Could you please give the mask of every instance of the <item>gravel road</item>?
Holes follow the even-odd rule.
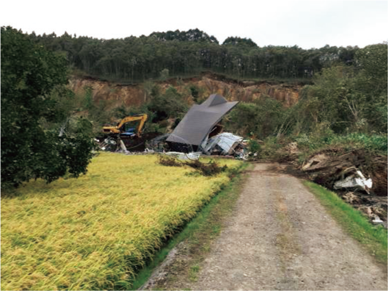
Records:
[[[297,178],[271,170],[272,164],[256,164],[254,169],[248,173],[248,178],[232,216],[228,220],[218,239],[213,242],[211,251],[201,266],[197,281],[185,286],[193,290],[273,290],[277,289],[298,290],[304,289],[315,290],[387,290],[387,276],[382,267],[377,265],[372,258],[353,239],[346,235],[315,198],[301,183]]]

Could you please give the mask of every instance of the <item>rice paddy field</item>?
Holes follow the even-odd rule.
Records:
[[[210,178],[195,173],[194,169],[186,167],[168,167],[157,164],[157,156],[128,156],[117,154],[104,153],[93,159],[87,174],[78,178],[61,179],[50,184],[40,180],[29,182],[20,187],[12,197],[3,196],[1,203],[1,276],[2,290],[41,290],[64,289],[84,290],[107,289],[129,289],[138,269],[162,246],[163,242],[196,214],[229,180],[226,172]],[[233,160],[219,160],[220,165],[226,164],[229,169],[238,168],[243,163]]]

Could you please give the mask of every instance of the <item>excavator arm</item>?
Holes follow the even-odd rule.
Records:
[[[103,127],[103,131],[107,133],[112,133],[119,134],[123,132],[124,130],[124,125],[129,122],[136,121],[140,121],[136,128],[136,134],[139,138],[141,134],[141,132],[148,117],[147,114],[140,114],[142,115],[134,116],[129,116],[122,119],[117,126],[109,126]]]

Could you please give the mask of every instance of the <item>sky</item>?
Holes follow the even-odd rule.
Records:
[[[159,31],[199,29],[217,38],[220,43],[230,36],[250,38],[259,46],[292,46],[296,45],[305,49],[322,47],[326,45],[335,46],[357,46],[361,48],[367,45],[388,41],[388,0],[351,1],[315,0],[302,1],[292,0],[232,0],[198,0],[194,1],[158,0],[128,1],[120,0],[101,1],[77,0],[58,1],[50,0],[13,0],[0,3],[0,25],[13,27],[29,33],[46,34],[54,33],[59,36],[66,32],[73,35],[107,39],[146,35]]]

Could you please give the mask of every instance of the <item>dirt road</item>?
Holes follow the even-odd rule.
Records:
[[[359,245],[356,241],[346,235],[315,198],[301,183],[297,178],[272,171],[269,164],[257,164],[250,173],[232,216],[218,238],[212,245],[212,249],[200,268],[197,281],[180,287],[195,290],[242,290],[277,289],[298,290],[303,289],[318,290],[387,290],[387,275]]]

